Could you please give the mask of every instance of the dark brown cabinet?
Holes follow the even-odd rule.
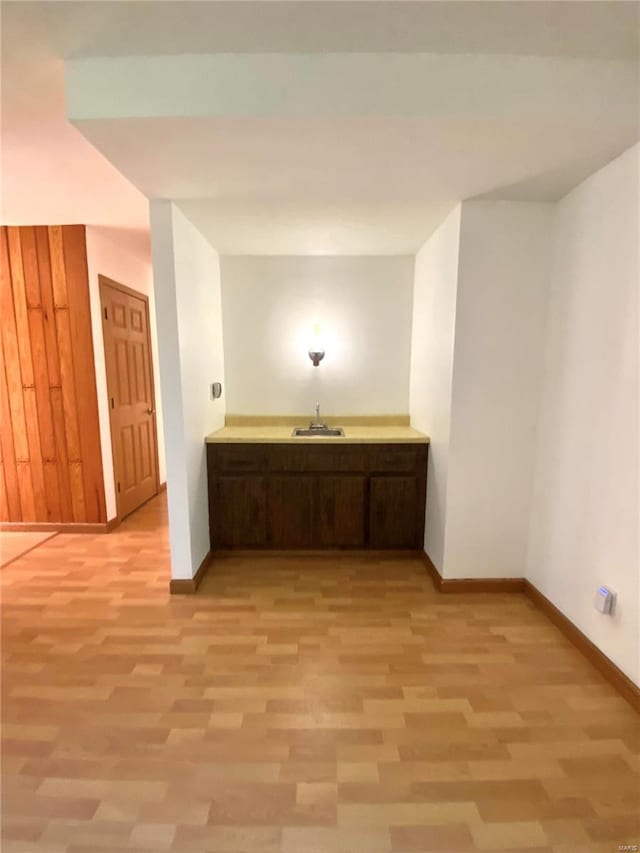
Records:
[[[210,506],[215,507],[215,512],[210,512],[210,527],[211,541],[215,541],[220,547],[263,547],[267,544],[266,533],[266,481],[264,476],[244,475],[227,475],[223,474],[210,483]]]
[[[211,548],[264,548],[281,549],[336,548],[413,549],[423,545],[428,444],[372,444],[338,445],[209,443],[207,447]]]
[[[276,475],[269,477],[268,488],[267,508],[269,523],[268,541],[270,546],[280,549],[293,548],[311,548],[314,544],[314,479],[309,476]]]
[[[366,478],[361,475],[320,476],[318,484],[317,541],[318,547],[365,547],[365,524]]]
[[[373,476],[370,482],[370,536],[372,548],[419,548],[422,542],[417,539],[420,531],[418,514],[420,509],[418,486],[415,476]]]

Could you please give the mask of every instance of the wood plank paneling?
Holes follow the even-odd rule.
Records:
[[[44,483],[49,521],[60,520],[62,517],[62,512],[60,492],[60,487],[57,462],[54,460],[43,462],[43,469]]]
[[[53,226],[48,228],[48,236],[53,299],[55,308],[68,307],[63,240],[63,235],[62,226]]]
[[[53,432],[53,425],[49,393],[50,386],[47,365],[47,358],[43,314],[42,309],[29,309],[29,324],[33,359],[35,392],[37,400],[38,420],[41,449],[43,461],[55,461],[55,442]]]
[[[70,460],[77,461],[81,458],[81,454],[76,396],[75,379],[73,367],[73,347],[68,308],[56,309],[56,326],[58,346],[62,399],[64,414],[64,423],[67,451]]]
[[[35,517],[48,520],[39,427],[39,416],[36,398],[34,362],[32,351],[32,345],[36,350],[36,355],[41,357],[43,353],[37,352],[40,341],[32,326],[29,315],[29,304],[33,304],[36,311],[40,304],[40,290],[38,278],[35,239],[32,227],[8,228],[8,241],[12,288],[22,383],[22,391],[31,479],[31,487],[29,491],[25,476],[24,488],[32,495]]]
[[[60,494],[60,521],[65,522],[73,522],[73,508],[68,454],[64,418],[64,409],[62,397],[62,390],[59,386],[50,388],[50,397],[53,419],[57,466]]]
[[[35,227],[22,227],[19,229],[22,254],[22,259],[25,289],[25,293],[27,308],[41,308],[41,298]]]
[[[82,468],[82,462],[70,461],[69,466],[73,519],[76,522],[85,521],[85,515],[86,509],[83,483]]]
[[[2,346],[5,363],[6,383],[12,430],[15,460],[28,461],[28,447],[22,389],[22,375],[21,362],[16,329],[16,325],[12,291],[12,271],[9,260],[7,229],[2,228],[2,252],[0,296],[0,315],[2,319]]]
[[[13,431],[8,396],[4,359],[1,359],[0,370],[0,444],[2,448],[2,463],[6,492],[6,504],[7,514],[2,516],[2,520],[6,519],[10,521],[22,521],[22,514],[20,504],[17,471],[13,438]]]
[[[101,452],[99,441],[99,426],[92,332],[91,328],[85,228],[79,225],[65,226],[63,233],[63,240],[70,328],[73,342],[73,368],[76,391],[78,423],[83,425],[80,434],[80,457],[82,461],[82,474],[84,503],[84,516],[82,520],[88,522],[98,522],[106,519]]]
[[[37,403],[35,387],[25,387],[23,391],[29,448],[29,460],[31,475],[32,489],[36,518],[50,520],[48,515],[45,490],[42,453],[40,441]]]
[[[84,226],[1,227],[0,231],[2,277],[0,298],[2,363],[0,371],[2,470],[0,480],[0,521],[32,522],[91,523],[106,521],[106,516],[92,338],[85,233]]]
[[[55,307],[51,273],[51,267],[48,237],[48,229],[44,226],[40,226],[35,229],[36,233],[36,244],[38,256],[38,266],[40,278],[47,366],[48,377],[50,386],[60,386],[61,382],[60,375],[55,316]]]
[[[31,476],[31,467],[29,461],[19,461],[16,463],[18,479],[18,488],[21,511],[22,520],[31,519],[37,520],[33,490],[33,484]]]
[[[20,236],[20,228],[10,228],[8,232],[9,259],[11,275],[11,286],[14,306],[15,324],[20,361],[21,374],[23,386],[30,387],[34,385],[33,375],[25,285]]]
[[[3,460],[0,458],[0,518],[9,518],[10,513],[9,512],[5,480]]]

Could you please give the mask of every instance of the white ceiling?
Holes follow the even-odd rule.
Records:
[[[574,0],[519,0],[512,2],[450,0],[442,2],[421,2],[346,0],[250,0],[158,2],[134,2],[72,2],[3,0],[3,20],[10,29],[4,49],[11,49],[10,41],[15,38],[13,50],[67,57],[224,52],[367,52],[501,53],[519,55],[548,55],[593,58],[635,58],[639,52],[638,9],[634,2],[582,2]]]
[[[621,96],[615,60],[638,61],[639,3],[489,2],[255,2],[19,3],[2,2],[2,68],[3,222],[82,222],[116,226],[144,242],[148,225],[147,197],[174,198],[222,253],[403,253],[415,251],[457,200],[476,195],[552,201],[638,139],[637,90]],[[465,114],[335,116],[181,116],[83,121],[77,123],[107,159],[65,119],[64,58],[222,52],[370,52],[383,53],[440,53],[444,69],[448,54],[543,56],[575,71],[575,88],[559,89],[553,73],[541,75],[536,96],[554,102],[548,116],[526,108],[498,111],[489,91]],[[598,74],[597,94],[590,98],[579,93],[583,68],[585,85]]]

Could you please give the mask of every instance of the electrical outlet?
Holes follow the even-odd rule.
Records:
[[[613,613],[615,602],[615,592],[604,586],[600,586],[596,592],[594,599],[594,606],[599,612],[606,615],[610,615]]]
[[[211,386],[211,393],[212,399],[217,399],[221,397],[222,393],[222,384],[219,382],[214,382]]]

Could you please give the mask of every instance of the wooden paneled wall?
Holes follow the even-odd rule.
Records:
[[[0,366],[1,428],[0,522],[97,523],[106,519],[89,296],[85,228],[78,225],[1,228],[1,294],[0,298],[2,361]]]

